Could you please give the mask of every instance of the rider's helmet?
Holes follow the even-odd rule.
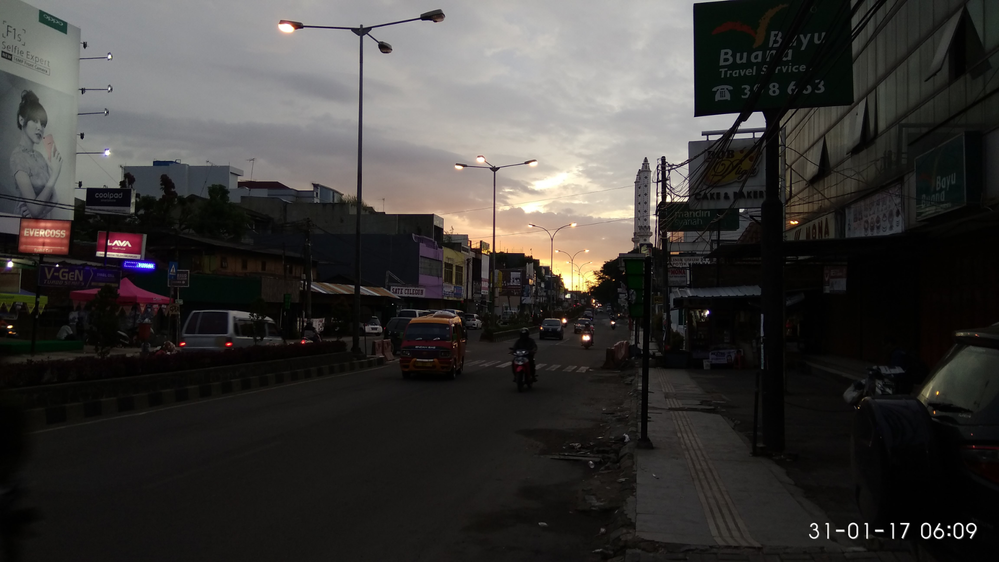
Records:
[[[522,338],[526,338],[530,337],[530,331],[526,328],[522,328],[520,331],[520,337]]]

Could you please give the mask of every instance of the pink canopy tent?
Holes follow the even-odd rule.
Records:
[[[132,304],[169,304],[172,299],[136,287],[130,280],[122,278],[118,289],[119,295],[117,302],[119,305]],[[70,294],[71,300],[78,302],[86,302],[94,299],[99,289],[95,288],[91,289],[72,291]]]

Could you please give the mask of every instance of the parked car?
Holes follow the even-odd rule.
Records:
[[[232,348],[256,345],[281,345],[286,343],[274,321],[267,317],[255,318],[248,312],[232,310],[204,310],[192,312],[184,324],[178,345],[181,350],[209,350],[220,351]]]
[[[481,319],[478,314],[471,313],[464,315],[464,319],[466,328],[470,330],[473,329],[480,329],[483,327],[483,323]]]
[[[397,317],[414,318],[425,316],[431,314],[430,310],[416,309],[402,309],[397,312]]]
[[[999,535],[997,531],[999,496],[999,325],[977,330],[964,330],[954,333],[955,344],[935,368],[916,396],[881,395],[864,398],[858,405],[851,434],[855,494],[862,516],[874,529],[894,522],[911,524],[910,539],[923,539],[923,544],[939,558],[941,552],[957,560],[992,560],[999,549]]]
[[[540,328],[539,339],[545,339],[550,337],[562,340],[564,337],[564,333],[562,321],[557,318],[547,318],[543,320]]]
[[[363,324],[363,330],[366,335],[382,335],[383,330],[379,318],[372,316],[367,323]]]
[[[402,343],[402,336],[406,327],[413,318],[403,317],[394,317],[388,321],[383,331],[383,339],[387,339],[391,340],[394,354],[398,354],[400,348]]]

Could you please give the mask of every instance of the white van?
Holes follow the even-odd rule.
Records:
[[[274,321],[266,317],[256,326],[249,312],[231,310],[203,310],[192,312],[183,327],[178,345],[180,350],[208,350],[219,351],[232,348],[251,346],[255,344],[266,345],[281,345],[286,343]]]

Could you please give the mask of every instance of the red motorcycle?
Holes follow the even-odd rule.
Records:
[[[530,352],[525,349],[513,350],[513,358],[511,365],[513,372],[514,380],[517,385],[518,392],[522,391],[525,386],[529,389],[536,380],[535,373],[532,367],[531,356]]]

